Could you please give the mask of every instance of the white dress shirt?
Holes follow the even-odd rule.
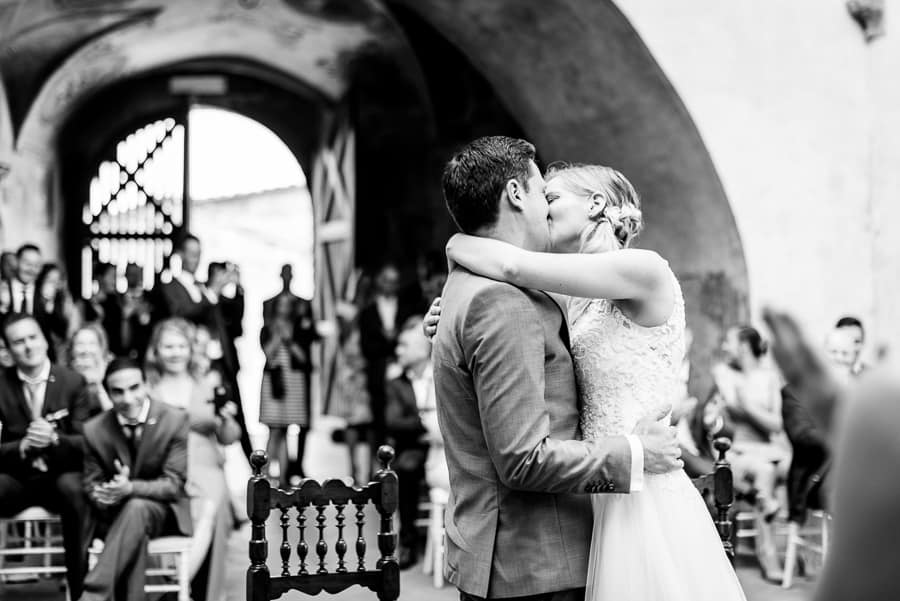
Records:
[[[129,420],[117,412],[116,413],[116,417],[119,425],[123,427],[127,426],[144,425],[148,420],[150,408],[150,403],[149,398],[146,399],[138,416],[135,420]]]
[[[176,280],[183,285],[194,303],[198,303],[202,302],[203,292],[199,284],[196,280],[193,274],[182,270],[175,277]]]
[[[14,311],[20,313],[33,314],[34,306],[34,296],[35,288],[34,283],[29,284],[25,284],[17,278],[13,278],[11,281],[12,304]]]
[[[393,331],[397,328],[396,319],[398,308],[398,298],[395,296],[386,296],[378,294],[375,298],[376,307],[382,324],[385,330]]]

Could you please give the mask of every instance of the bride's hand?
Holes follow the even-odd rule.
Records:
[[[427,338],[432,339],[436,334],[441,312],[440,301],[441,303],[441,297],[436,297],[432,303],[423,321],[423,330]]]

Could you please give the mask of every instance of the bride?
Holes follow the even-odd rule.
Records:
[[[545,192],[553,253],[531,252],[498,240],[457,234],[447,244],[448,259],[475,273],[519,286],[563,295],[568,310],[571,344],[582,407],[581,428],[585,439],[631,433],[639,420],[669,406],[677,392],[685,345],[685,313],[681,287],[666,262],[655,252],[628,248],[643,224],[638,195],[626,177],[611,168],[593,165],[563,165],[549,170]],[[623,598],[645,601],[727,601],[744,599],[743,592],[725,553],[704,502],[682,469],[664,474],[645,474],[644,489],[639,493],[592,495],[594,526],[590,553],[586,599],[590,601]],[[431,313],[439,313],[438,300]]]

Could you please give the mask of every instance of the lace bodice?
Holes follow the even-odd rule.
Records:
[[[672,314],[663,325],[645,328],[631,320],[614,304],[608,300],[572,298],[568,304],[571,345],[581,403],[581,428],[584,439],[591,440],[601,436],[629,434],[640,419],[661,410],[672,403],[679,389],[681,367],[685,350],[685,315],[683,295],[677,279],[671,274],[675,291],[675,304]]]

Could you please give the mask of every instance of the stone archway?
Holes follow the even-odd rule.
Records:
[[[692,391],[706,395],[711,383],[706,371],[724,327],[747,319],[749,282],[740,238],[728,200],[709,154],[694,123],[678,95],[630,23],[611,0],[547,0],[539,4],[505,0],[488,3],[472,0],[448,3],[437,0],[385,0],[405,29],[425,27],[440,35],[456,48],[492,87],[525,136],[535,143],[542,159],[605,163],[622,171],[633,181],[643,197],[647,227],[640,244],[658,250],[667,258],[681,278],[688,303],[688,321],[694,332]],[[423,60],[422,70],[428,74],[437,67]]]
[[[705,146],[684,105],[643,42],[612,0],[547,0],[542,3],[418,0],[233,3],[202,0],[191,2],[136,3],[130,17],[85,34],[40,89],[18,130],[11,174],[2,187],[29,190],[8,208],[33,217],[53,253],[52,241],[63,234],[55,209],[54,144],[64,122],[95,92],[125,80],[187,62],[252,63],[265,66],[273,76],[313,91],[317,102],[329,108],[344,102],[359,127],[356,138],[359,205],[358,218],[367,227],[355,229],[357,259],[373,260],[382,252],[409,252],[426,243],[439,248],[450,229],[438,187],[440,167],[454,146],[473,136],[494,133],[522,135],[535,142],[542,158],[600,162],[619,168],[633,180],[643,196],[649,225],[642,243],[664,253],[683,280],[689,304],[689,321],[695,331],[694,363],[706,366],[722,327],[747,317],[748,280],[742,249],[729,204]],[[708,383],[699,378],[693,390],[700,393]]]

